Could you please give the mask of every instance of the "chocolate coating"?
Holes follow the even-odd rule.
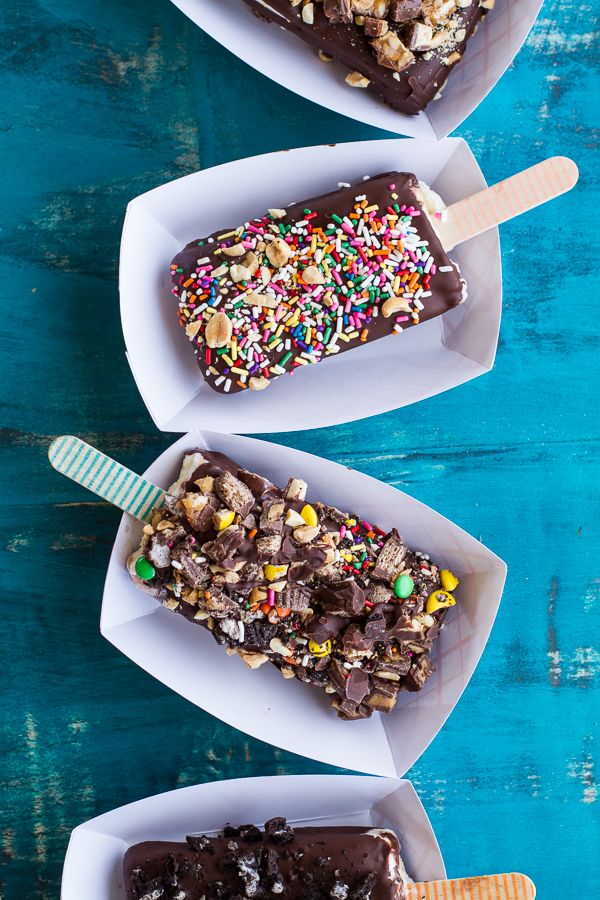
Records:
[[[468,40],[486,10],[475,0],[467,7],[457,11],[460,25],[466,31],[463,39],[452,43],[451,49],[445,46],[426,54],[413,51],[416,60],[403,71],[397,73],[380,65],[377,61],[364,30],[353,23],[333,22],[328,19],[319,3],[314,3],[314,24],[306,24],[301,17],[301,6],[293,7],[288,0],[243,0],[261,18],[275,23],[298,36],[311,46],[328,54],[353,71],[357,71],[371,80],[369,88],[379,94],[387,105],[402,113],[414,115],[425,109],[442,87],[456,62],[445,62],[453,52],[463,55]]]
[[[391,334],[394,328],[404,329],[440,315],[459,304],[464,299],[464,284],[457,267],[447,256],[420,201],[418,180],[412,174],[391,172],[289,207],[278,220],[262,217],[237,229],[222,229],[208,237],[190,242],[174,259],[171,268],[174,294],[178,297],[180,321],[194,347],[198,365],[208,385],[221,393],[234,393],[255,387],[256,377],[270,381],[286,373],[315,362]],[[335,249],[336,229],[346,237],[347,223],[366,216],[365,205],[376,218],[371,237],[371,224],[359,223],[365,230],[352,236],[347,258],[337,257],[338,248],[326,253],[324,261],[310,250],[311,234],[330,232],[325,245]],[[280,226],[288,229],[285,246],[294,248],[298,262],[289,263],[290,273],[269,263],[269,242],[260,251],[256,228],[278,236]],[[268,270],[273,281],[260,287],[259,296],[249,287],[251,294],[269,302],[269,294],[280,309],[266,310],[245,300],[246,283],[233,280],[234,265],[252,259],[254,271],[250,284],[258,283],[261,270]],[[223,343],[210,343],[214,307],[226,327]],[[388,315],[384,301],[396,292],[405,302],[404,311]],[[397,236],[390,239],[388,250],[378,239],[379,220]],[[246,248],[251,241],[257,244],[247,256],[228,256],[231,247]],[[306,285],[303,274],[316,268],[323,283]],[[301,222],[310,230],[305,240],[289,227]],[[336,266],[344,263],[343,276],[334,277],[327,258]],[[308,350],[303,322],[313,323]],[[348,306],[361,317],[358,327],[348,317]],[[415,256],[415,251],[430,255],[429,268]],[[296,325],[286,325],[278,340],[278,329],[291,314]],[[405,281],[414,271],[418,277],[415,290]],[[271,288],[275,278],[285,278],[284,288]],[[343,325],[343,335],[337,339],[337,325]],[[252,359],[243,359],[251,345]],[[341,322],[338,315],[347,309]]]
[[[128,900],[166,900],[171,897],[189,900],[254,897],[259,898],[282,896],[289,900],[320,900],[324,898],[346,900],[403,900],[405,893],[399,869],[400,850],[397,838],[391,831],[379,832],[368,828],[351,826],[291,828],[283,818],[268,821],[264,832],[252,825],[235,828],[227,827],[222,835],[217,837],[191,836],[184,842],[148,841],[130,847],[125,854],[123,868]]]
[[[292,478],[284,491],[216,451],[196,451],[185,458],[181,494],[168,497],[164,509],[154,511],[151,528],[146,528],[140,550],[156,573],[143,583],[136,573],[136,553],[128,563],[133,582],[150,588],[168,608],[209,630],[216,641],[238,654],[251,669],[271,661],[286,678],[294,678],[325,690],[340,718],[353,719],[369,717],[374,710],[391,711],[401,690],[419,690],[434,669],[429,657],[447,609],[441,608],[430,615],[425,612],[428,596],[441,587],[440,570],[424,555],[407,548],[395,529],[387,534],[368,523],[319,502],[306,503],[306,483]],[[401,600],[394,595],[394,583],[399,574],[409,574],[415,584],[411,596]],[[219,531],[220,515],[241,510]]]

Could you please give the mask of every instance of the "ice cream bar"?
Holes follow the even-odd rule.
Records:
[[[145,526],[141,547],[127,561],[133,582],[154,594],[167,608],[208,629],[231,656],[237,654],[252,669],[271,661],[286,679],[296,679],[324,690],[340,718],[349,720],[369,717],[375,711],[390,712],[401,691],[419,691],[435,668],[430,656],[448,608],[456,603],[453,592],[459,582],[453,573],[436,565],[425,552],[409,549],[395,529],[386,533],[374,524],[321,502],[307,500],[307,483],[292,476],[283,490],[255,472],[248,471],[220,452],[203,450],[185,455],[178,480]]]
[[[179,317],[207,383],[218,392],[229,393],[267,388],[274,379],[374,340],[401,332],[409,327],[445,313],[466,299],[466,287],[457,266],[448,258],[432,224],[444,216],[441,199],[409,173],[390,172],[285,209],[271,209],[261,217],[189,243],[172,261],[173,294],[178,298]]]
[[[397,836],[389,830],[352,826],[330,827],[291,827],[284,818],[274,818],[265,823],[264,831],[252,824],[236,827],[227,826],[219,836],[187,836],[185,842],[148,841],[129,847],[124,858],[124,877],[128,900],[162,900],[168,898],[195,900],[218,898],[260,898],[280,895],[291,900],[315,900],[320,897],[338,900],[403,900],[405,876]]]
[[[321,2],[304,0],[245,0],[246,4],[260,17],[275,23],[298,36],[318,51],[319,57],[324,63],[335,58],[350,70],[345,82],[355,88],[370,88],[380,95],[386,104],[405,114],[416,114],[425,108],[442,88],[451,69],[460,61],[469,38],[474,32],[483,15],[494,6],[494,0],[471,0],[467,3],[456,0],[325,0]]]

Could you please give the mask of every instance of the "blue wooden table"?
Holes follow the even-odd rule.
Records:
[[[379,137],[380,133],[304,102],[247,68],[190,24],[168,1],[4,0],[0,12],[2,88],[0,126],[2,337],[2,719],[0,733],[2,796],[1,896],[8,898],[57,898],[68,833],[79,822],[127,802],[186,784],[235,776],[328,770],[238,734],[156,683],[100,638],[98,624],[102,582],[119,514],[55,474],[46,463],[46,444],[58,432],[76,433],[141,471],[173,438],[156,432],[141,402],[125,359],[118,313],[117,272],[120,229],[127,200],[161,182],[231,159],[296,145]],[[570,0],[547,0],[540,19],[511,70],[462,128],[490,183],[553,153],[569,153],[581,166],[581,186],[570,195],[502,229],[506,305],[497,365],[491,374],[435,399],[364,422],[313,433],[280,435],[279,441],[338,460],[406,489],[481,538],[509,563],[509,579],[499,618],[481,666],[440,737],[410,773],[432,819],[452,876],[519,869],[532,875],[542,897],[591,898],[600,894],[598,765],[599,483],[598,222],[596,106],[597,40],[590,23],[591,7]]]

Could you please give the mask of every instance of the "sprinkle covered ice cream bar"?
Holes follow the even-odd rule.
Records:
[[[400,333],[407,328],[445,313],[466,298],[466,287],[458,269],[444,251],[432,223],[444,214],[442,200],[410,174],[391,172],[369,179],[354,187],[347,185],[332,193],[282,209],[271,209],[262,217],[189,243],[172,261],[173,294],[177,297],[180,321],[195,352],[199,367],[210,387],[226,394],[267,388],[274,379],[382,337]]]
[[[403,113],[411,115],[419,113],[440,93],[451,70],[461,59],[468,41],[486,12],[494,7],[494,0],[323,0],[243,0],[260,17],[275,23],[298,36],[317,50],[321,62],[337,60],[350,70],[345,80],[350,87],[371,89],[380,95],[386,104]]]
[[[352,826],[328,827],[291,827],[284,818],[277,817],[266,822],[263,830],[252,824],[236,827],[227,826],[219,836],[187,836],[185,842],[148,841],[129,847],[124,858],[124,878],[128,900],[197,900],[257,898],[280,896],[294,900],[317,900],[322,897],[337,900],[404,900],[406,876],[396,835],[391,830]]]
[[[339,717],[348,720],[367,718],[375,711],[388,712],[394,708],[400,691],[419,691],[434,670],[431,654],[458,581],[452,572],[439,568],[425,552],[409,550],[395,529],[386,533],[374,524],[323,503],[306,501],[307,483],[292,476],[283,490],[219,452],[202,450],[185,455],[178,481],[170,487],[164,507],[155,511],[150,524],[146,524],[140,548],[127,561],[133,582],[154,594],[169,609],[206,628],[230,655],[238,655],[252,670],[270,661],[286,679],[295,678],[325,691]]]

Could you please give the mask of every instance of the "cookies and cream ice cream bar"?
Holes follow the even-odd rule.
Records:
[[[409,549],[395,529],[385,532],[372,523],[322,502],[307,500],[308,485],[299,477],[291,477],[283,489],[218,452],[203,450],[186,454],[178,481],[170,488],[163,508],[155,510],[150,523],[145,526],[141,546],[127,561],[134,582],[155,595],[167,608],[208,629],[231,656],[237,654],[252,670],[270,661],[286,679],[294,678],[325,690],[340,718],[359,719],[394,708],[400,691],[419,691],[435,668],[430,656],[448,608],[456,603],[453,592],[459,582],[452,572],[440,568],[424,551]]]
[[[321,62],[337,60],[350,70],[345,82],[352,87],[373,89],[391,107],[406,114],[416,114],[424,109],[443,87],[450,71],[461,59],[468,41],[486,12],[494,6],[494,0],[323,0],[245,0],[246,4],[259,16],[295,34],[317,50]]]
[[[211,388],[224,393],[266,389],[274,379],[374,340],[400,331],[444,313],[466,299],[466,287],[457,266],[448,257],[435,231],[436,218],[443,217],[443,204],[439,197],[409,173],[390,172],[283,209],[271,209],[261,217],[189,243],[172,261],[171,274],[181,323],[194,349],[200,369]]]
[[[291,827],[284,818],[274,818],[265,823],[264,831],[252,824],[239,827],[227,826],[219,836],[187,836],[185,842],[149,841],[129,847],[124,858],[124,880],[128,900],[202,900],[216,898],[256,898],[282,896],[289,900],[314,900],[319,897],[337,900],[404,900],[406,877],[401,859],[398,839],[391,830],[352,826],[324,827]]]

